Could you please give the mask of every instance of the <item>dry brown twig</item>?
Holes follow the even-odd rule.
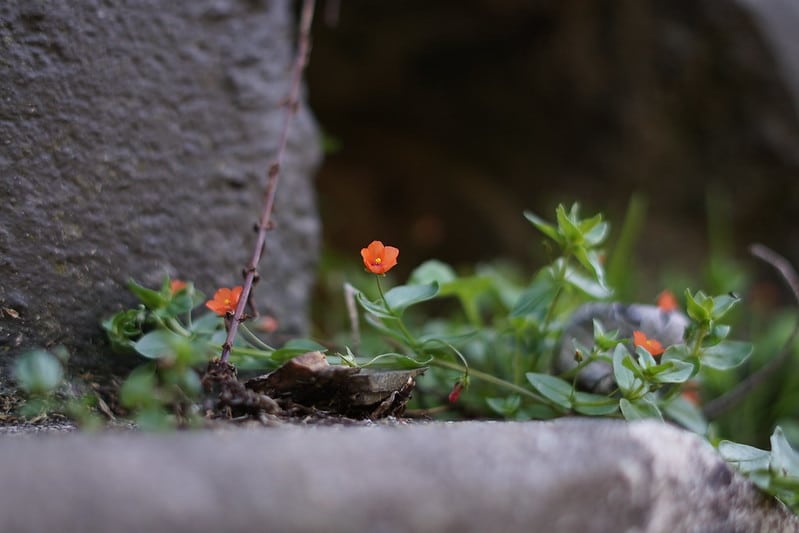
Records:
[[[310,54],[310,31],[314,14],[315,0],[304,0],[300,16],[296,57],[292,69],[292,77],[280,139],[275,157],[268,167],[263,206],[257,229],[257,237],[252,256],[244,271],[245,280],[240,298],[232,317],[226,321],[227,329],[227,336],[222,348],[220,361],[227,362],[239,325],[244,319],[244,311],[251,299],[252,287],[258,278],[257,267],[263,255],[266,234],[272,227],[271,216],[287,143],[290,125],[299,108],[299,94],[302,76]]]

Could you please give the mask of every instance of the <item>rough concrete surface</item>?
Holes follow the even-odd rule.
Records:
[[[128,278],[157,287],[164,274],[191,280],[208,295],[217,288],[241,283],[241,271],[252,253],[255,236],[252,229],[259,216],[267,167],[275,154],[289,87],[295,37],[293,3],[286,0],[194,0],[187,2],[85,0],[78,2],[11,0],[0,4],[0,251],[0,363],[30,346],[66,343],[78,364],[99,363],[100,319],[134,302],[124,286]],[[268,237],[256,299],[262,311],[276,315],[284,332],[302,332],[307,325],[307,307],[317,254],[319,223],[310,179],[320,159],[318,132],[313,118],[303,104],[292,127],[275,209],[277,227]]]
[[[129,433],[0,439],[0,469],[5,487],[0,502],[0,531],[169,531],[174,532],[237,531],[366,531],[389,532],[414,531],[679,532],[752,532],[799,531],[796,517],[728,467],[706,442],[691,434],[657,422],[631,423],[575,419],[544,423],[440,423],[366,427],[296,427],[155,435]]]

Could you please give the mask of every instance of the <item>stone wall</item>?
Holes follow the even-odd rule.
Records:
[[[174,3],[154,0],[60,2],[13,0],[0,4],[0,309],[0,362],[31,346],[67,345],[79,365],[109,362],[99,325],[100,319],[133,302],[124,285],[129,277],[150,285],[158,285],[164,274],[194,281],[199,289],[210,295],[217,287],[237,285],[254,243],[253,225],[259,215],[266,169],[276,150],[289,84],[296,30],[291,1],[201,0]],[[263,311],[276,315],[284,332],[300,332],[307,327],[306,312],[318,247],[319,225],[311,179],[321,157],[316,123],[303,105],[292,127],[275,209],[277,229],[269,234],[256,299]]]

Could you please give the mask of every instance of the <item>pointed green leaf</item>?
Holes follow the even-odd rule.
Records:
[[[636,346],[636,354],[641,368],[645,370],[654,367],[659,366],[657,362],[648,350],[641,346]]]
[[[799,454],[790,445],[785,437],[781,427],[777,426],[770,439],[772,455],[770,468],[773,472],[783,477],[793,478],[799,481]]]
[[[581,244],[583,241],[583,236],[581,230],[575,223],[577,216],[577,204],[572,205],[572,211],[571,215],[567,214],[563,205],[559,205],[556,210],[556,214],[559,232],[560,234],[564,236],[567,242],[573,244]]]
[[[768,471],[770,462],[770,452],[750,446],[725,440],[722,440],[718,446],[718,450],[721,456],[728,462],[734,466],[741,472],[746,474],[757,471]]]
[[[616,383],[625,395],[635,392],[640,385],[640,381],[636,377],[634,373],[623,363],[627,360],[632,363],[631,357],[624,345],[620,344],[614,349],[612,366]]]
[[[648,419],[656,419],[663,420],[660,410],[653,402],[645,398],[640,398],[632,401],[622,397],[619,401],[619,405],[624,418],[629,421]]]
[[[528,316],[532,315],[537,318],[542,319],[549,304],[555,296],[557,289],[551,277],[548,272],[541,272],[534,280],[529,287],[521,295],[511,311],[510,315],[512,318]]]
[[[712,317],[714,320],[718,320],[724,316],[728,312],[740,301],[739,297],[730,294],[728,295],[722,295],[714,297],[713,300]]]
[[[156,310],[166,306],[167,300],[160,292],[149,289],[139,284],[135,280],[130,279],[127,285],[128,289],[150,310]]]
[[[524,214],[525,218],[529,221],[540,231],[545,235],[560,245],[563,245],[563,240],[557,229],[554,225],[548,223],[530,211],[525,211]]]
[[[423,263],[413,270],[408,281],[408,285],[428,285],[437,282],[440,286],[457,280],[457,275],[451,266],[439,260],[428,260]]]
[[[724,341],[716,345],[702,350],[701,361],[702,365],[719,370],[725,370],[737,367],[746,360],[752,352],[753,348],[752,343],[737,341]]]
[[[385,294],[385,299],[388,306],[394,313],[401,314],[408,307],[414,304],[429,300],[435,297],[439,291],[439,286],[437,281],[426,285],[406,285],[394,287]]]
[[[366,312],[381,318],[385,318],[396,319],[396,316],[386,310],[382,302],[373,302],[368,299],[364,293],[356,290],[354,293],[356,300],[359,304]]]
[[[571,267],[567,267],[565,274],[565,281],[586,294],[596,299],[604,299],[609,298],[613,294],[612,290],[599,282],[589,278]],[[563,261],[560,258],[558,262]],[[555,268],[559,268],[557,264]]]
[[[593,247],[600,245],[606,238],[609,233],[610,225],[605,222],[601,222],[601,213],[591,220],[598,218],[600,222],[595,225],[589,230],[585,230],[584,237],[587,245]]]
[[[700,435],[706,435],[708,428],[708,422],[704,417],[699,407],[679,395],[678,397],[664,406],[663,410],[666,417],[681,425],[683,427]]]
[[[521,397],[517,395],[512,395],[502,398],[486,398],[487,405],[496,413],[506,418],[512,417],[518,410],[521,404]]]
[[[573,408],[578,413],[590,416],[606,416],[614,413],[619,410],[619,400],[611,397],[583,392],[575,391],[573,401]]]
[[[698,322],[708,322],[711,318],[711,310],[705,305],[709,299],[702,291],[698,291],[695,295],[691,293],[690,289],[686,289],[685,293],[686,299],[686,311],[690,318]]]
[[[174,356],[177,344],[186,341],[187,339],[167,330],[154,330],[141,337],[133,346],[134,350],[141,355],[150,359],[157,359]]]
[[[571,398],[573,391],[572,385],[565,381],[556,377],[546,374],[528,372],[526,376],[531,385],[541,394],[555,404],[566,409],[571,408]]]
[[[660,383],[682,383],[693,377],[697,370],[695,366],[689,362],[672,360],[661,363],[658,368],[659,372],[652,374],[651,378]]]

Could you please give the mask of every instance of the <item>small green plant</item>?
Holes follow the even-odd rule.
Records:
[[[736,443],[725,440],[719,443],[718,449],[723,458],[745,475],[764,491],[776,497],[791,508],[795,513],[799,513],[799,453],[792,449],[784,435],[782,430],[778,425],[771,437],[771,452],[750,446]]]

